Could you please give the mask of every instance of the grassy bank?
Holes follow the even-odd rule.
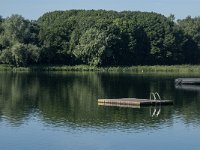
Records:
[[[98,67],[82,65],[74,66],[40,66],[22,67],[16,67],[9,65],[0,65],[0,71],[88,71],[107,72],[130,72],[143,73],[141,72],[148,73],[154,73],[161,72],[166,73],[164,72],[177,73],[200,73],[200,65],[184,65],[166,66],[141,66],[123,67]]]

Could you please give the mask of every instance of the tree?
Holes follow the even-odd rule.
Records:
[[[12,15],[12,16],[5,19],[2,23],[2,30],[0,38],[1,58],[1,62],[10,64],[18,66],[25,66],[29,64],[38,62],[40,53],[40,50],[37,38],[38,30],[35,24],[29,21],[18,15]]]
[[[65,64],[70,65],[81,64],[85,64],[97,66],[120,66],[143,65],[160,65],[183,64],[187,63],[196,64],[200,62],[198,58],[200,55],[200,21],[199,17],[194,18],[188,17],[185,19],[174,22],[175,17],[171,15],[167,17],[157,13],[139,12],[125,11],[121,12],[100,10],[71,10],[67,11],[58,11],[46,13],[36,21],[29,21],[18,15],[13,15],[4,19],[0,17],[0,63],[7,63],[19,66],[42,64],[56,64],[61,65]]]
[[[103,54],[106,49],[105,41],[106,37],[106,34],[103,32],[102,32],[95,28],[90,28],[92,29],[87,30],[81,37],[78,44],[73,52],[76,58],[80,59],[82,62],[86,64],[98,66],[102,64],[102,62],[101,58]]]

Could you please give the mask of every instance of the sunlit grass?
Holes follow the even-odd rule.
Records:
[[[165,66],[140,66],[122,67],[99,67],[83,65],[71,66],[40,66],[22,67],[13,67],[15,66],[1,64],[0,67],[0,71],[90,71],[109,72],[126,72],[145,73],[187,73],[200,73],[200,65],[183,65]]]

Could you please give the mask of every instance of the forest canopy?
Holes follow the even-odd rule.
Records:
[[[184,19],[175,21],[173,15],[166,17],[160,14],[147,12],[141,12],[125,11],[121,12],[101,10],[69,10],[67,11],[57,11],[46,13],[37,20],[34,21],[28,20],[19,15],[15,15],[5,18],[0,17],[0,63],[5,64],[9,64],[17,66],[46,65],[71,65],[84,64],[94,66],[122,66],[145,65],[164,65],[187,64],[200,64],[200,36],[200,17],[196,17],[194,18],[188,17]]]

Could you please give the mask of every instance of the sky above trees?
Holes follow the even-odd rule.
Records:
[[[178,19],[182,19],[189,15],[193,17],[198,16],[200,16],[200,10],[199,8],[200,4],[200,0],[0,0],[1,3],[0,8],[0,15],[4,17],[11,16],[9,15],[15,14],[19,14],[23,16],[28,19],[32,19],[34,20],[46,12],[51,11],[59,10],[82,9],[99,9],[114,10],[121,11],[126,10],[155,12],[160,13],[166,16],[169,16],[170,14],[174,14],[177,20]]]

